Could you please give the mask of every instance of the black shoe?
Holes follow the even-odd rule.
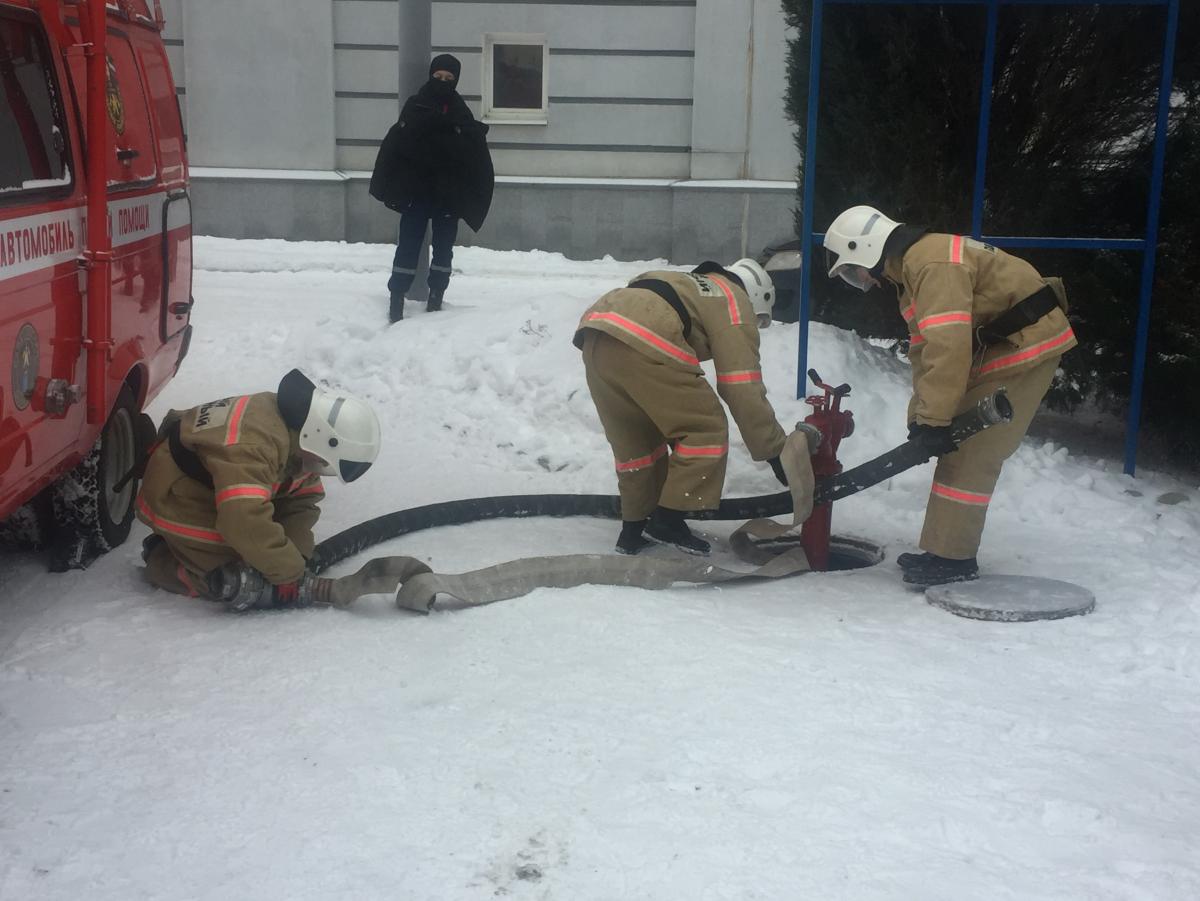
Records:
[[[615,550],[618,554],[627,555],[634,555],[655,543],[644,537],[642,533],[646,525],[646,520],[623,522],[622,529],[616,543]]]
[[[436,312],[442,309],[443,292],[431,290],[427,301],[426,312]]]
[[[156,533],[152,533],[143,539],[141,555],[143,563],[148,563],[151,556],[159,545],[163,544],[166,540]]]
[[[389,316],[389,323],[394,323],[403,320],[404,316],[404,298],[403,294],[394,293],[390,295]]]
[[[708,556],[711,551],[710,544],[694,535],[684,521],[684,512],[659,506],[654,512],[646,524],[645,535],[655,541],[673,546],[686,553],[698,556]]]
[[[927,560],[914,563],[906,568],[903,578],[904,583],[925,587],[956,582],[970,581],[978,578],[978,565],[975,557],[963,560],[956,560],[929,554]]]
[[[926,552],[921,554],[911,553],[903,553],[898,555],[896,559],[897,565],[906,570],[914,566],[922,565],[936,555]]]

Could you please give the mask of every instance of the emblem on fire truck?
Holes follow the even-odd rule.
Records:
[[[120,91],[115,63],[112,57],[108,55],[107,59],[106,92],[106,104],[108,115],[118,135],[123,135],[125,128],[125,121],[124,106]]]
[[[25,323],[19,331],[16,339],[12,364],[12,400],[17,409],[25,409],[29,404],[36,386],[40,357],[37,332],[31,324]]]

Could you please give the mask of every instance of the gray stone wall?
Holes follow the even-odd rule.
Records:
[[[462,225],[457,243],[506,250],[536,249],[559,252],[576,259],[590,259],[609,254],[618,259],[665,259],[682,264],[711,258],[727,262],[744,255],[756,256],[762,248],[787,238],[792,232],[795,193],[793,184],[651,180],[536,179],[503,177],[498,181],[491,214],[479,234]],[[207,170],[193,182],[193,216],[197,233],[231,237],[260,237],[273,234],[271,227],[277,218],[288,219],[291,239],[388,243],[394,240],[399,217],[368,196],[366,175],[297,180],[285,174],[252,176],[236,171]]]

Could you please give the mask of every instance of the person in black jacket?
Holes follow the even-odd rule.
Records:
[[[401,215],[397,245],[389,285],[391,323],[403,318],[404,297],[415,277],[419,253],[427,224],[432,220],[432,259],[428,278],[429,292],[427,311],[439,311],[451,274],[452,251],[460,218],[478,232],[490,207],[494,180],[493,169],[485,137],[488,126],[475,120],[456,88],[462,65],[453,55],[443,54],[431,60],[429,81],[405,102],[399,121],[392,126],[381,145],[370,184],[370,194]]]

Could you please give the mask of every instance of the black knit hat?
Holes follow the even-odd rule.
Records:
[[[440,54],[433,59],[430,65],[429,74],[431,78],[435,71],[443,70],[451,72],[454,76],[455,84],[459,81],[461,70],[461,63],[455,56],[448,54]]]

